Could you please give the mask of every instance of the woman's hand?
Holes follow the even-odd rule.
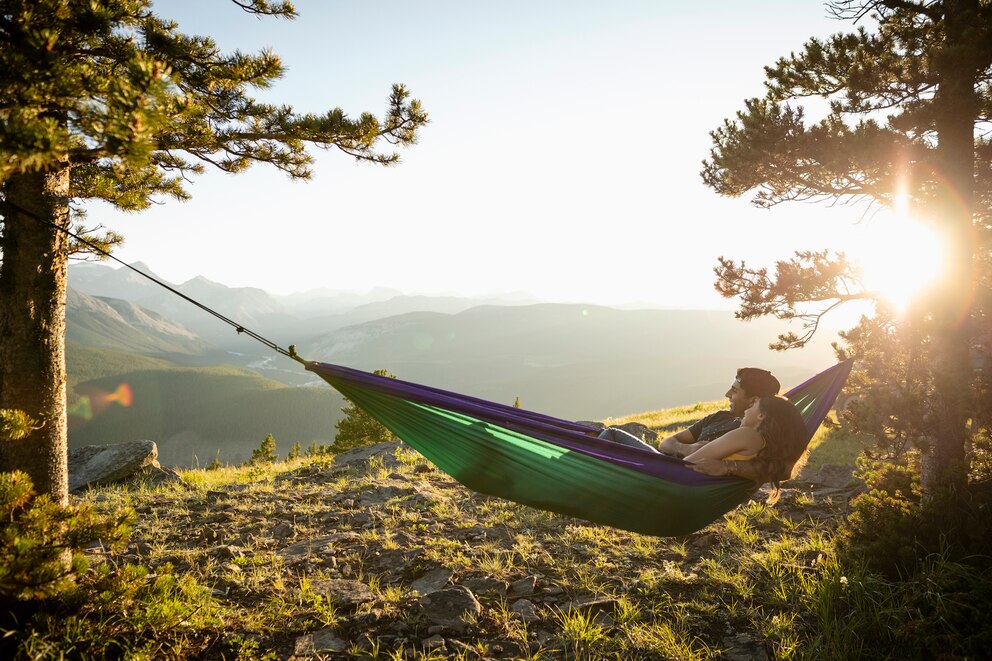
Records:
[[[726,476],[732,474],[731,466],[731,462],[727,462],[719,459],[700,459],[691,463],[690,466],[694,471],[713,476]]]

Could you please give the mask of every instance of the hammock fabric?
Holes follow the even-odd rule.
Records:
[[[756,490],[753,482],[731,477],[711,477],[693,471],[683,460],[597,438],[598,429],[514,407],[339,366],[310,362],[306,366],[452,477],[474,491],[617,528],[655,536],[683,535],[701,529],[744,501]],[[832,406],[852,367],[850,360],[827,369],[785,394],[801,411],[811,439]]]

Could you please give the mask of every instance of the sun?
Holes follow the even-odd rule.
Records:
[[[873,219],[866,231],[865,242],[856,252],[861,264],[865,286],[869,291],[876,292],[899,312],[905,311],[913,300],[938,278],[945,266],[946,254],[944,240],[931,226],[907,213],[906,203],[896,205],[893,213]]]

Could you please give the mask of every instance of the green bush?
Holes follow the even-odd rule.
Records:
[[[857,474],[866,482],[867,490],[852,501],[852,509],[840,538],[840,553],[865,563],[868,569],[892,578],[913,576],[919,572],[922,560],[939,554],[949,560],[978,566],[989,565],[992,554],[992,484],[974,472],[965,492],[950,503],[939,499],[922,500],[919,486],[919,473],[915,453],[911,453],[898,462],[884,461],[861,457]],[[985,470],[980,462],[976,462],[975,471]]]
[[[201,652],[206,638],[215,636],[217,627],[221,624],[218,607],[211,597],[209,588],[199,583],[191,576],[176,576],[169,564],[159,568],[152,575],[143,567],[127,564],[117,567],[105,563],[80,578],[78,583],[29,617],[13,626],[0,629],[3,642],[0,651],[7,658],[49,659],[54,658],[104,659],[113,658],[190,658]]]
[[[48,495],[36,495],[29,477],[23,472],[16,471],[9,473],[0,473],[0,586],[0,600],[8,605],[12,602],[46,599],[55,596],[72,586],[74,578],[86,570],[87,564],[80,550],[97,539],[106,545],[114,546],[124,542],[128,534],[128,528],[134,517],[133,510],[123,510],[106,515],[98,514],[90,505],[72,506],[56,504]]]
[[[992,484],[988,481],[987,437],[977,438],[971,476],[965,492],[951,502],[921,498],[916,452],[908,453],[896,461],[865,458],[859,459],[858,475],[866,482],[867,490],[852,501],[852,510],[837,540],[839,570],[832,583],[825,579],[820,601],[818,655],[824,657],[838,656],[829,650],[858,647],[863,658],[886,657],[894,650],[907,650],[906,658],[984,658],[992,641]]]

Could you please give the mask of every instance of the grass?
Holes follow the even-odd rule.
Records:
[[[131,506],[140,513],[127,550],[113,554],[91,553],[92,567],[80,586],[102,596],[70,614],[42,615],[7,640],[19,640],[23,658],[44,659],[69,649],[84,657],[235,659],[288,658],[302,635],[329,629],[348,645],[345,657],[380,659],[575,659],[854,658],[879,648],[858,638],[901,619],[899,590],[839,564],[831,543],[848,505],[844,497],[831,499],[788,487],[774,509],[755,499],[697,533],[679,538],[655,538],[585,523],[469,492],[407,448],[376,458],[366,466],[340,467],[322,457],[256,466],[183,471],[184,485],[135,485],[91,489],[78,498],[105,510]],[[452,572],[451,583],[470,587],[483,608],[463,630],[440,627],[430,620],[410,584],[437,567]],[[824,463],[844,463],[862,443],[835,427],[817,436],[812,454]],[[638,418],[658,431],[681,427],[717,408],[719,403],[703,403]],[[370,589],[371,600],[352,606],[337,600],[327,584],[356,580]],[[287,552],[295,543],[329,538],[335,540],[302,555]],[[872,613],[858,635],[844,632],[851,613]],[[513,594],[510,585],[533,578],[534,593]],[[373,497],[385,484],[398,495],[378,501]],[[830,516],[806,516],[812,506],[829,511]]]

